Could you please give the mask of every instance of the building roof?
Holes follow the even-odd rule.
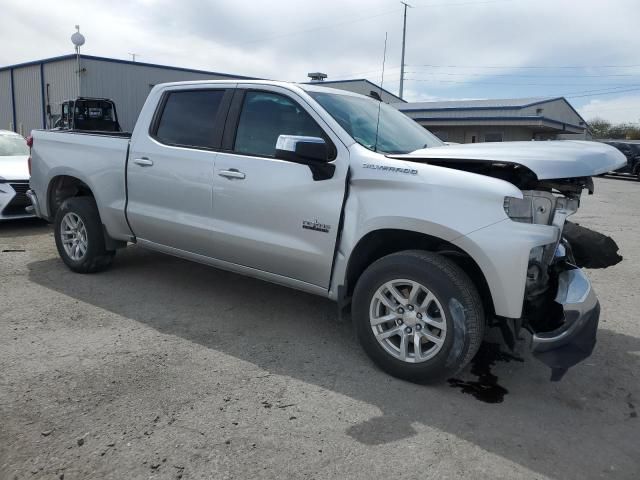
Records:
[[[507,99],[489,99],[467,100],[436,101],[401,103],[395,107],[402,111],[425,110],[464,109],[516,109],[523,108],[542,103],[563,99],[565,97],[531,97],[527,98]]]
[[[347,83],[358,82],[365,83],[369,85],[373,88],[377,90],[381,90],[387,94],[397,99],[398,103],[392,105],[405,105],[406,101],[402,99],[395,94],[392,93],[378,85],[366,79],[362,78],[362,79],[335,80],[325,80],[321,81],[303,82],[309,84],[315,84],[326,85],[343,83]]]
[[[251,77],[239,75],[209,71],[179,67],[157,64],[127,60],[117,59],[112,58],[81,54],[81,59],[94,60],[114,63],[127,64],[137,66],[161,68],[167,70],[171,70],[220,76],[241,79],[258,79],[255,77]],[[74,53],[65,55],[11,65],[0,67],[1,71],[42,64],[57,62],[77,58]]]
[[[521,114],[514,112],[542,104],[558,101],[564,102],[573,112],[578,117],[580,125],[574,127],[579,128],[588,128],[588,124],[565,97],[559,97],[531,97],[511,99],[454,100],[450,101],[416,102],[392,104],[399,110],[409,115],[416,120],[432,120],[443,118],[436,113],[445,112],[461,112],[448,120],[467,118],[474,115],[474,112],[482,111],[483,118],[488,118],[489,111],[495,111],[496,118],[505,114],[514,115],[513,119],[521,117]],[[428,114],[435,114],[430,118]],[[544,120],[548,120],[545,116]]]

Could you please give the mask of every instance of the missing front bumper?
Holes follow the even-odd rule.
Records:
[[[554,302],[561,306],[563,319],[561,325],[551,331],[533,333],[531,348],[533,355],[552,369],[551,381],[559,381],[568,369],[590,356],[595,346],[600,310],[600,305],[589,280],[583,271],[576,267],[566,264],[567,269],[560,272],[557,278],[557,292]]]

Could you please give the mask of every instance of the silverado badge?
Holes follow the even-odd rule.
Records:
[[[311,221],[305,220],[302,221],[302,228],[305,229],[313,230],[326,233],[329,233],[331,226],[327,224],[319,223],[317,219],[315,221]]]

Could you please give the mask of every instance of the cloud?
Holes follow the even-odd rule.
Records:
[[[128,52],[136,52],[140,61],[286,80],[305,81],[308,71],[325,71],[331,79],[364,77],[379,84],[385,31],[388,35],[385,88],[395,92],[398,88],[402,27],[402,8],[396,0],[325,0],[321,2],[301,2],[297,0],[273,0],[265,3],[252,0],[109,0],[31,0],[3,0],[0,65],[28,61],[73,52],[69,37],[78,22],[87,39],[83,53],[128,59]],[[477,1],[465,0],[416,0],[408,13],[405,92],[410,99],[523,97],[559,94],[633,82],[639,77],[585,77],[589,74],[640,75],[640,69],[529,70],[514,68],[531,65],[622,65],[639,63],[640,37],[637,33],[640,17],[637,0],[586,1],[536,0]],[[549,73],[550,78],[524,76]],[[590,99],[575,99],[579,107]]]
[[[633,96],[627,96],[608,100],[596,99],[591,100],[586,104],[578,109],[579,112],[587,121],[597,117],[607,120],[613,123],[625,123],[630,122],[635,123],[640,122],[640,94]]]

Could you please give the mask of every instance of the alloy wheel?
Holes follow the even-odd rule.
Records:
[[[376,339],[385,351],[397,359],[409,363],[418,363],[426,361],[434,357],[441,349],[444,344],[447,329],[445,313],[438,299],[428,288],[418,282],[405,279],[397,279],[385,283],[378,288],[371,300],[369,317],[372,331]]]

